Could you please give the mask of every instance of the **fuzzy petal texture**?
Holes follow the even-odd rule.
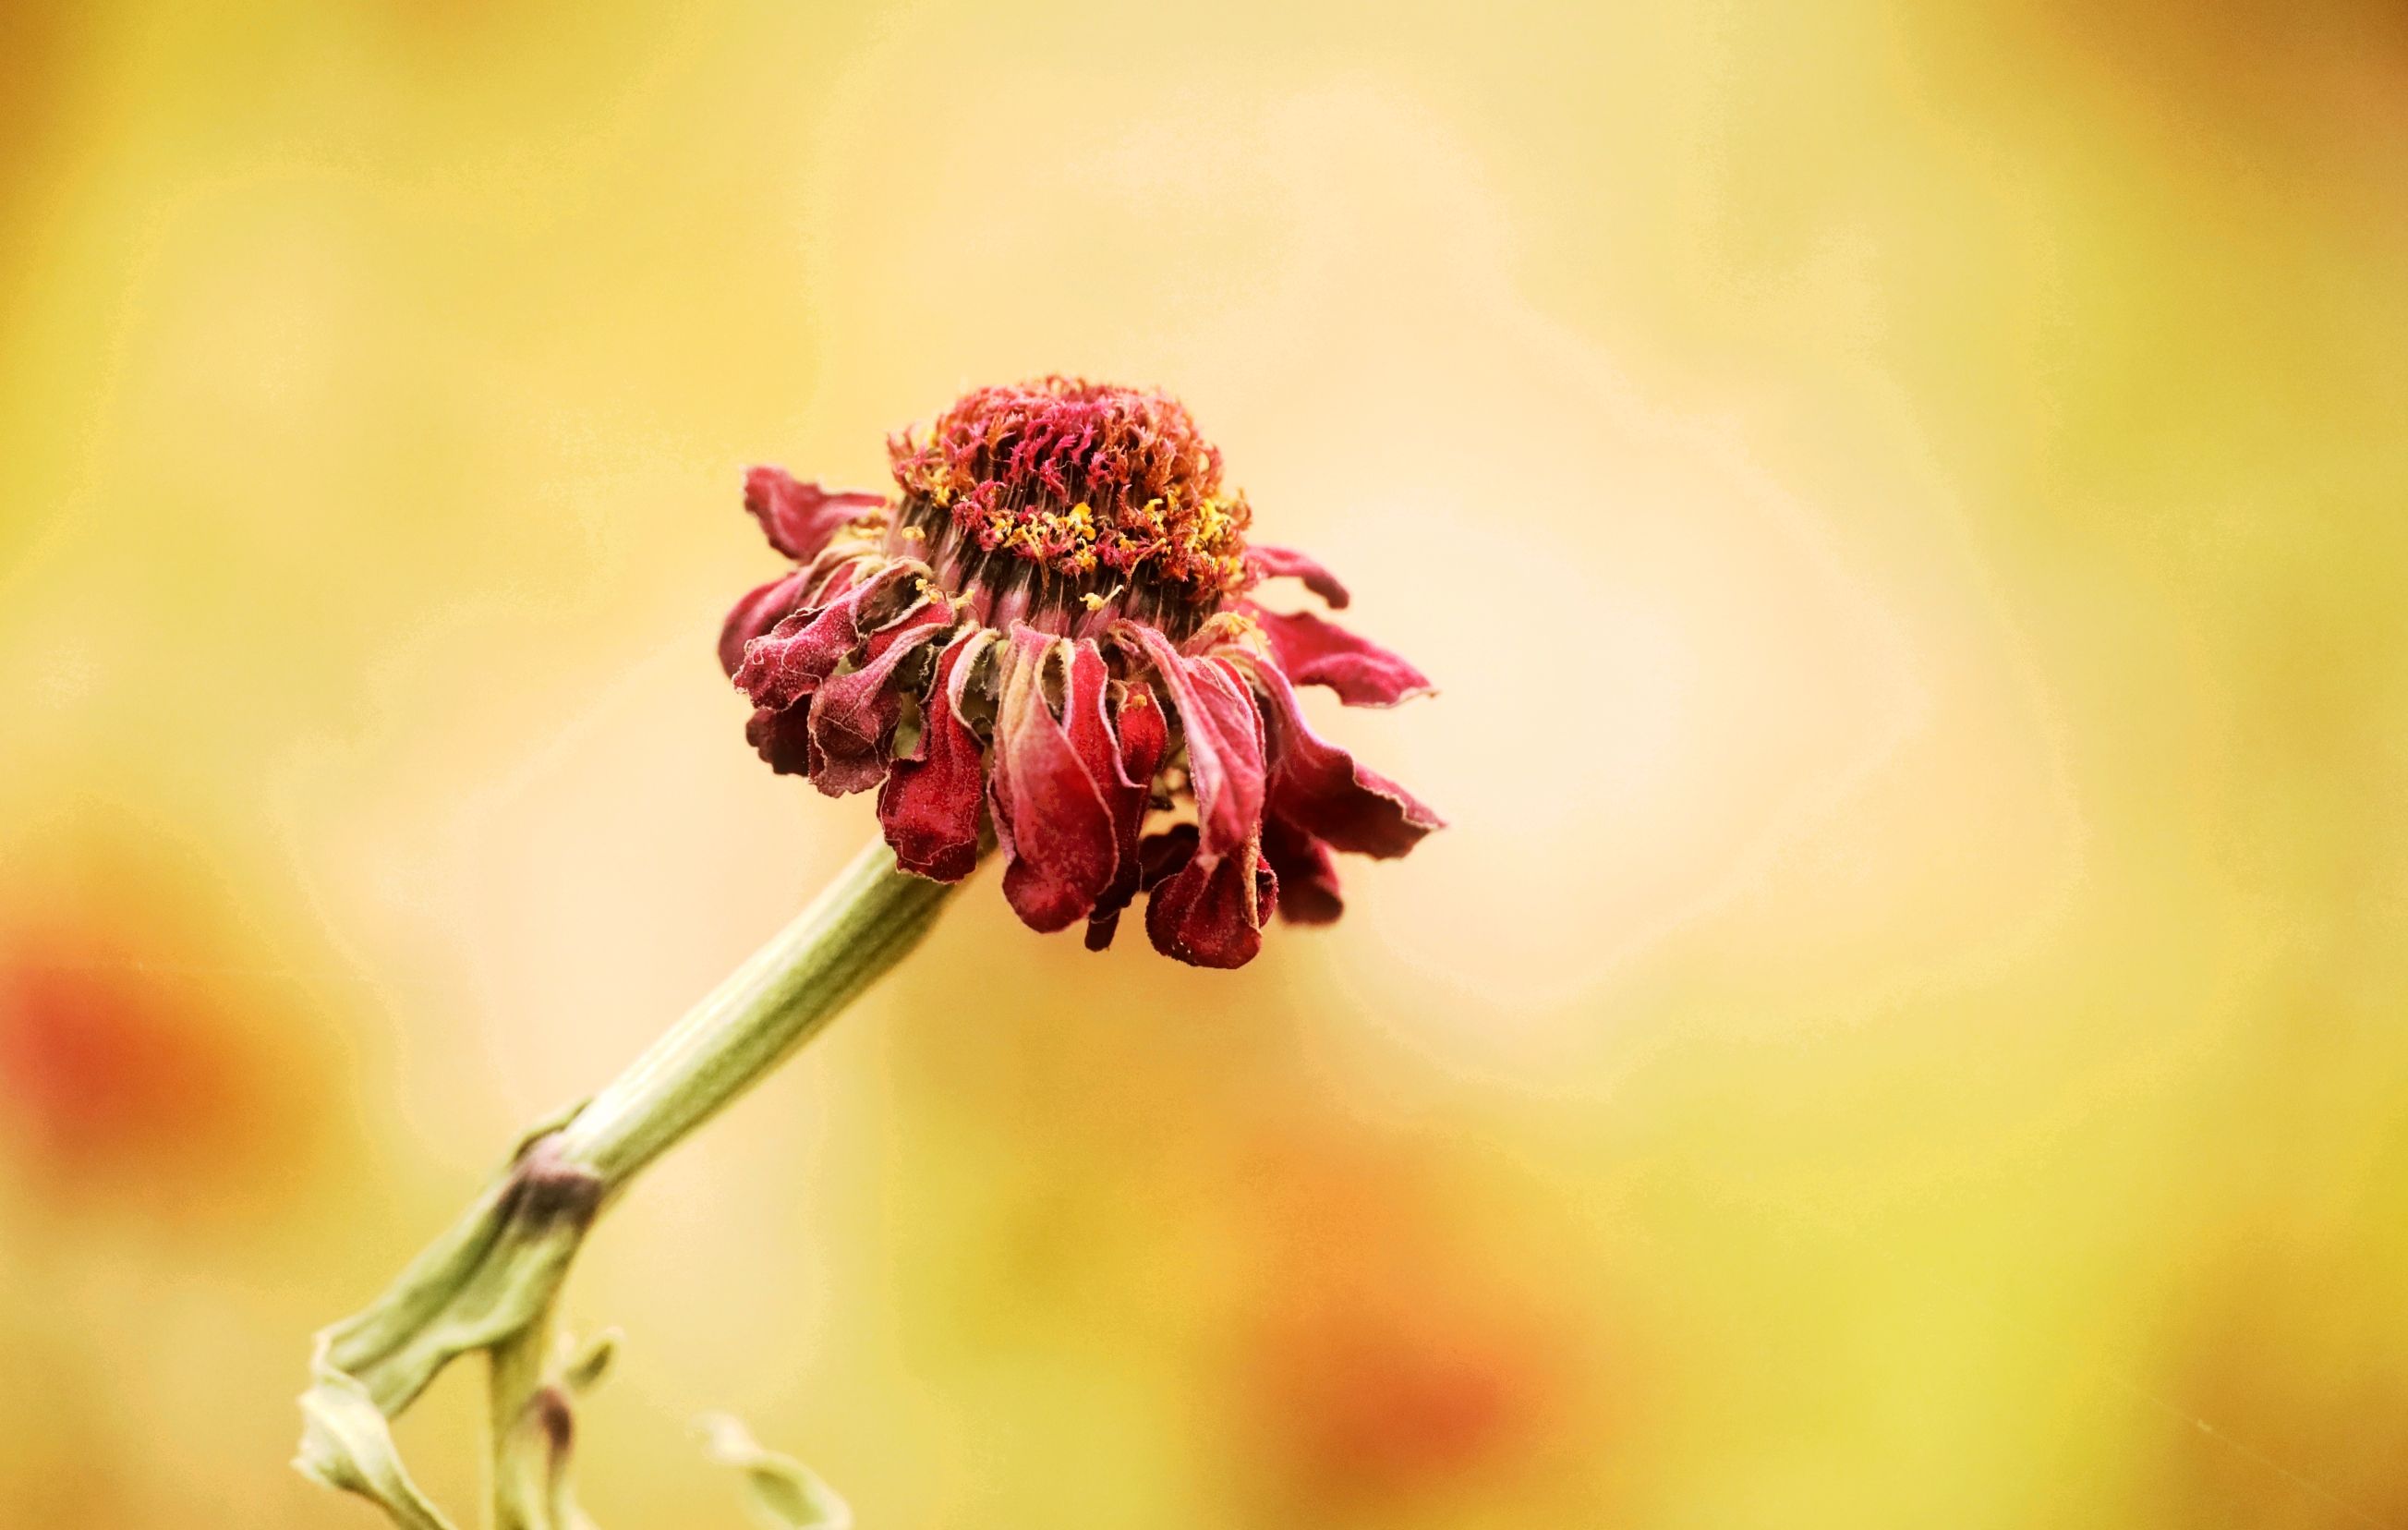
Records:
[[[956,882],[977,866],[985,788],[982,743],[959,713],[964,690],[981,652],[993,641],[991,633],[976,630],[952,642],[941,654],[923,713],[923,729],[914,758],[896,761],[878,802],[884,835],[902,869],[940,881]]]
[[[746,726],[746,739],[778,774],[810,775],[817,763],[810,739],[809,697],[783,707],[757,706]]]
[[[1332,609],[1345,609],[1351,598],[1344,585],[1317,560],[1296,549],[1255,543],[1247,549],[1244,561],[1257,578],[1296,577]]]
[[[1022,626],[1012,630],[997,718],[992,784],[999,841],[1007,855],[1004,894],[1024,921],[1038,931],[1058,931],[1089,915],[1113,882],[1118,861],[1117,834],[1103,787],[1117,784],[1117,754],[1099,713],[1108,671],[1093,642],[1058,639]],[[1062,668],[1066,721],[1055,717],[1045,695],[1048,671]]]
[[[1358,764],[1348,752],[1315,734],[1302,716],[1294,690],[1274,665],[1255,664],[1251,667],[1264,701],[1262,715],[1269,741],[1269,800],[1271,813],[1337,849],[1383,859],[1404,855],[1444,820],[1397,784]]]
[[[1264,749],[1262,727],[1253,698],[1227,660],[1214,656],[1184,657],[1158,629],[1140,624],[1124,624],[1124,629],[1133,634],[1168,690],[1177,710],[1185,744],[1191,785],[1197,803],[1198,856],[1212,857],[1228,854],[1252,842],[1261,819],[1264,801]]]
[[[1385,707],[1435,691],[1431,682],[1413,665],[1390,650],[1310,613],[1282,613],[1254,609],[1251,613],[1268,638],[1281,667],[1295,685],[1317,684],[1331,687],[1346,705]]]
[[[797,570],[752,590],[732,609],[724,624],[718,650],[724,671],[732,678],[742,663],[745,647],[751,641],[765,634],[793,612],[801,599],[809,578],[807,570]]]
[[[877,509],[885,503],[883,495],[864,491],[828,491],[815,482],[799,482],[782,469],[762,466],[748,470],[744,498],[746,510],[757,519],[772,547],[798,563],[807,564],[823,551],[838,530],[867,511]]]
[[[896,687],[897,671],[924,645],[946,635],[947,628],[928,620],[883,631],[871,641],[871,655],[861,667],[824,681],[810,700],[812,744],[821,764],[813,783],[828,796],[841,796],[879,786],[889,771],[891,740],[901,711],[902,694]]]
[[[1276,902],[1276,878],[1251,842],[1240,851],[1208,860],[1200,852],[1152,891],[1146,914],[1148,935],[1158,951],[1195,965],[1226,969],[1245,965],[1260,949],[1262,925]]]
[[[1240,966],[1256,952],[1273,877],[1260,862],[1259,835],[1265,800],[1264,732],[1254,699],[1229,660],[1214,655],[1184,656],[1152,627],[1136,626],[1135,636],[1178,708],[1191,787],[1197,805],[1197,842],[1192,859],[1150,896],[1147,931],[1157,948],[1182,960],[1208,966]]]
[[[783,708],[816,690],[853,651],[864,635],[862,625],[870,606],[911,571],[908,565],[887,565],[863,580],[852,581],[850,570],[837,575],[843,587],[823,598],[823,602],[787,615],[765,635],[748,643],[733,679],[760,706]]]

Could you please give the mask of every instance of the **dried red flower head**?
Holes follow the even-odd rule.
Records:
[[[1328,923],[1341,912],[1332,850],[1395,858],[1441,824],[1436,814],[1308,727],[1293,687],[1324,684],[1348,705],[1391,706],[1431,688],[1418,669],[1316,614],[1268,612],[1249,597],[1259,579],[1296,578],[1334,609],[1347,604],[1345,588],[1303,554],[1246,543],[1251,508],[1223,483],[1221,458],[1178,402],[1159,393],[1051,378],[966,394],[922,437],[907,431],[888,442],[897,495],[827,490],[768,467],[749,473],[745,504],[795,570],[751,592],[729,613],[719,646],[723,665],[755,705],[747,737],[780,772],[805,774],[830,796],[880,787],[879,818],[903,869],[949,882],[972,871],[989,830],[1005,856],[1004,893],[1025,923],[1048,932],[1085,920],[1090,948],[1108,945],[1123,910],[1146,891],[1148,933],[1161,951],[1197,965],[1234,967],[1253,958],[1273,907],[1292,922]]]

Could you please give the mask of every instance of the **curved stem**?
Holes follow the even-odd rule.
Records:
[[[859,855],[810,907],[736,971],[559,1130],[561,1158],[588,1168],[612,1191],[773,1068],[925,935],[951,887],[896,871],[891,851],[875,843]]]
[[[873,842],[815,902],[585,1104],[529,1133],[503,1173],[452,1228],[421,1253],[373,1306],[320,1333],[297,1467],[314,1479],[372,1498],[400,1524],[448,1530],[448,1523],[408,1479],[386,1427],[450,1361],[474,1350],[490,1350],[497,1523],[539,1530],[582,1522],[566,1496],[566,1392],[546,1373],[552,1361],[551,1307],[592,1221],[637,1174],[765,1075],[920,941],[952,888],[896,871],[887,847]],[[546,1427],[530,1432],[529,1404],[543,1403]]]

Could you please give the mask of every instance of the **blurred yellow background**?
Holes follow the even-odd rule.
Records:
[[[288,1472],[309,1330],[365,1304],[542,1113],[594,1088],[810,895],[873,825],[753,760],[710,646],[726,603],[775,567],[737,501],[748,462],[877,485],[883,436],[973,383],[1060,369],[1173,388],[1223,445],[1268,538],[1316,550],[1444,695],[1331,725],[1455,824],[1404,863],[1350,868],[1348,918],[1225,975],[1026,932],[982,877],[920,955],[787,1070],[644,1182],[589,1247],[567,1311],[630,1337],[580,1422],[583,1496],[608,1526],[734,1526],[741,1510],[690,1421],[725,1407],[831,1479],[871,1530],[972,1527],[2408,1526],[2408,22],[2394,5],[1809,1],[1794,5],[663,7],[10,1],[0,11],[0,1526],[366,1526],[373,1514]],[[464,1514],[477,1497],[478,1389],[461,1368],[400,1426],[423,1484]]]

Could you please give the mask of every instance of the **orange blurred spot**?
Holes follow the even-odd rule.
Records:
[[[83,923],[28,927],[0,947],[0,1131],[53,1190],[136,1185],[179,1203],[197,1183],[218,1183],[286,1146],[293,1113],[275,1086],[274,1068],[216,978],[130,953],[116,930]]]
[[[1307,1511],[1338,1512],[1443,1491],[1514,1463],[1563,1430],[1570,1391],[1565,1358],[1573,1346],[1561,1314],[1550,1315],[1478,1260],[1432,1188],[1396,1154],[1324,1141],[1273,1155],[1265,1194],[1265,1282],[1248,1340],[1247,1400],[1286,1485]]]
[[[1263,1328],[1259,1393],[1269,1422],[1284,1435],[1281,1449],[1296,1484],[1312,1498],[1341,1503],[1433,1488],[1514,1454],[1543,1420],[1552,1389],[1541,1335],[1513,1317],[1462,1302],[1415,1306],[1390,1291],[1356,1304],[1312,1296],[1274,1314]]]

